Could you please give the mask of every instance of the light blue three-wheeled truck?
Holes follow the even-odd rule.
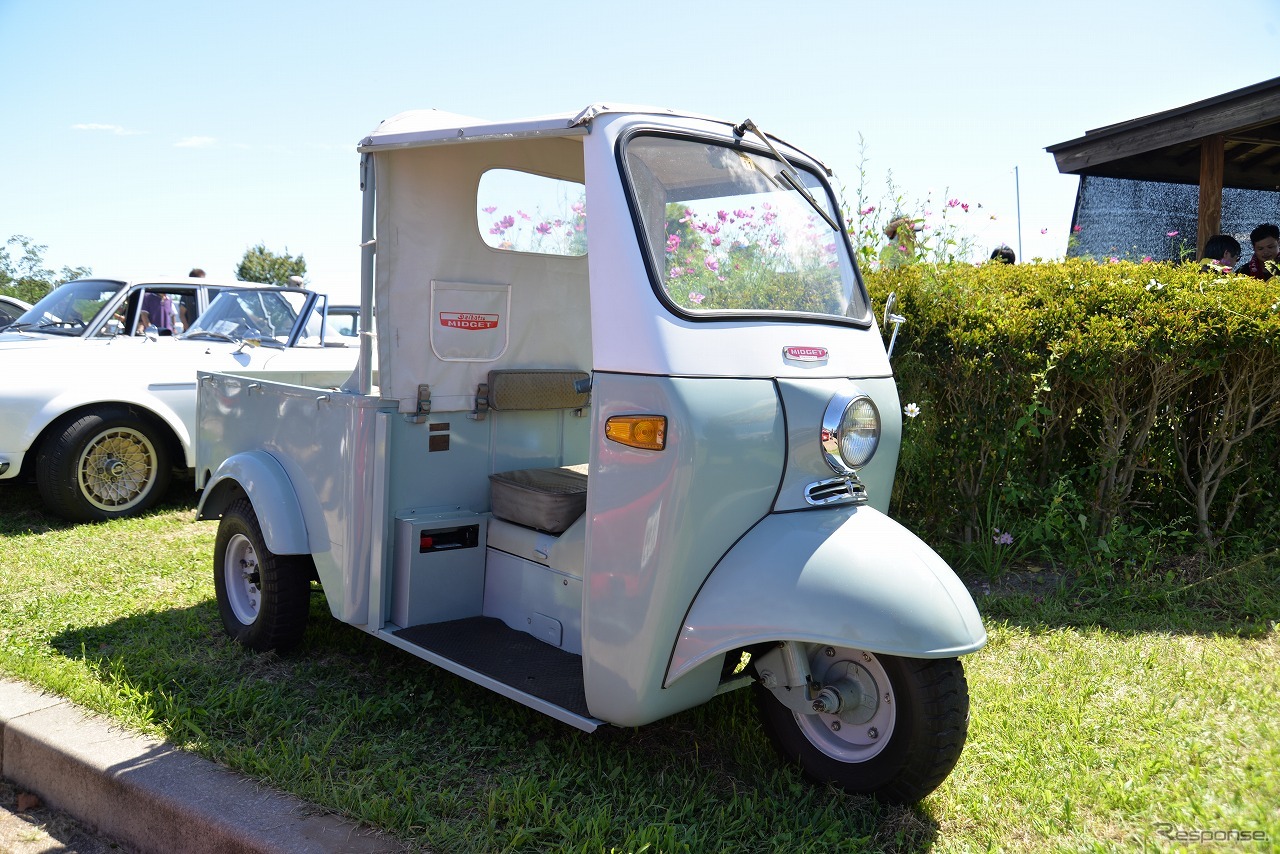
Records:
[[[887,515],[901,435],[901,408],[885,349],[823,164],[756,126],[661,110],[597,105],[575,114],[494,122],[434,111],[409,111],[384,122],[359,144],[363,210],[360,366],[352,376],[301,374],[287,382],[249,374],[201,373],[199,394],[199,519],[220,519],[214,565],[218,604],[228,633],[253,650],[287,649],[303,635],[312,581],[319,581],[332,615],[422,659],[580,729],[644,725],[745,685],[755,690],[766,729],[781,753],[815,779],[888,800],[917,801],[938,786],[958,761],[968,729],[968,692],[959,657],[983,646],[986,632],[965,586],[930,548]]]

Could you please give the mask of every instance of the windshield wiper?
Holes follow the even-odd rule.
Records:
[[[741,124],[734,126],[733,130],[736,136],[743,137],[746,131],[752,131],[768,148],[782,166],[776,177],[792,189],[800,193],[812,207],[826,222],[833,230],[839,232],[841,228],[837,222],[817,200],[805,185],[791,163],[781,155],[768,138],[751,119],[747,118]]]

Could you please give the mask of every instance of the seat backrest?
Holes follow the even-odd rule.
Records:
[[[588,405],[590,392],[577,389],[589,379],[587,372],[558,370],[496,370],[488,372],[488,406],[495,411],[517,411],[579,409]]]

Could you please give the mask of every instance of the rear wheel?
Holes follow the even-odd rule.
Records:
[[[139,514],[155,505],[167,490],[171,474],[171,463],[168,447],[160,434],[143,418],[126,406],[117,405],[104,407],[63,423],[43,444],[37,454],[36,473],[39,493],[50,510],[61,517],[77,521],[97,521]]]
[[[250,502],[243,497],[231,503],[222,516],[215,541],[215,590],[220,614],[225,630],[236,641],[256,651],[285,651],[297,645],[304,633],[309,608],[310,590],[310,575],[305,556],[275,554],[267,548],[258,519]]]
[[[890,802],[908,803],[920,800],[940,785],[958,761],[967,733],[969,701],[963,669],[958,659],[912,659],[880,655],[850,648],[814,646],[809,657],[813,680],[824,687],[825,707],[834,710],[810,714],[795,713],[758,682],[755,688],[763,723],[776,749],[786,760],[796,762],[810,779]]]

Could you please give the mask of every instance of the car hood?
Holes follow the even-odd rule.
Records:
[[[109,339],[87,339],[76,336],[53,335],[35,332],[6,332],[0,332],[0,351],[11,349],[23,349],[32,347],[41,348],[69,345],[82,345],[94,343],[106,343]]]
[[[185,341],[168,338],[156,340],[120,337],[113,339],[87,339],[74,346],[57,343],[5,346],[0,341],[0,375],[7,376],[6,387],[27,377],[31,382],[52,386],[61,382],[116,379],[155,382],[187,381],[194,382],[196,369],[233,370],[251,365],[254,361],[250,352],[236,353],[237,345],[227,342]]]
[[[0,396],[8,389],[37,386],[53,391],[87,383],[102,383],[104,392],[115,384],[188,384],[194,387],[197,371],[279,370],[352,370],[358,358],[358,348],[303,348],[248,347],[232,342],[198,339],[121,337],[82,340],[77,347],[59,345],[0,347],[0,375],[6,378]]]

